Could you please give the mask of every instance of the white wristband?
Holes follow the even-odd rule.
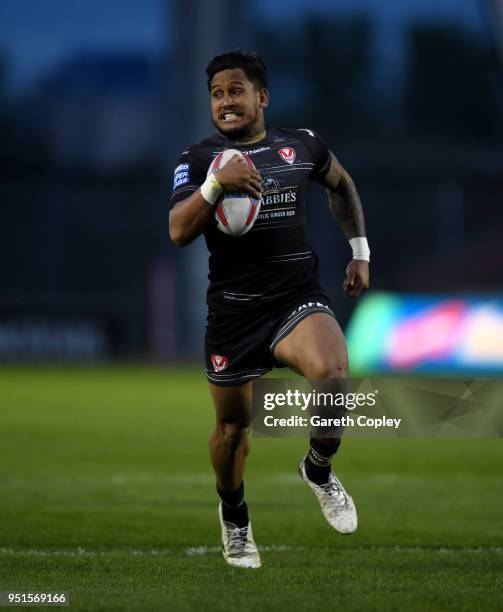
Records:
[[[370,251],[366,237],[355,237],[351,239],[350,238],[349,243],[353,252],[352,258],[355,260],[364,260],[368,262],[370,261]]]
[[[206,179],[204,183],[201,185],[200,190],[202,196],[209,204],[213,206],[217,201],[223,191],[222,187],[218,181],[212,172]]]

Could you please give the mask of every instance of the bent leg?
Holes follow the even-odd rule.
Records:
[[[322,392],[327,391],[347,392],[348,362],[346,343],[341,329],[334,317],[324,313],[313,313],[301,321],[290,334],[281,340],[276,347],[274,353],[275,358],[309,380],[316,381],[317,389]],[[335,454],[341,440],[332,436],[329,432],[316,436],[317,442],[314,446],[316,450],[325,448]],[[344,412],[337,414],[332,408],[332,416],[341,416]]]
[[[337,321],[326,313],[312,313],[302,320],[292,332],[278,343],[274,352],[275,358],[311,380],[316,380],[316,388],[321,391],[345,391],[348,372],[348,360],[345,340]],[[357,518],[356,509],[353,501],[331,469],[331,459],[338,449],[341,439],[339,429],[326,432],[311,431],[310,446],[309,452],[299,465],[300,476],[317,497],[324,515],[329,524],[341,533],[347,534],[355,531],[357,527]]]
[[[251,382],[242,385],[233,387],[223,387],[209,384],[210,389],[216,413],[216,427],[211,436],[209,444],[211,460],[217,479],[218,488],[223,491],[234,491],[240,487],[244,475],[245,461],[250,449],[249,434],[252,417],[251,406]]]
[[[274,357],[279,361],[310,380],[315,381],[319,392],[330,391],[345,392],[348,373],[348,360],[346,343],[341,329],[334,317],[324,313],[313,313],[301,321],[290,333],[277,344],[274,351]],[[337,451],[342,439],[329,430],[322,431],[314,430],[311,434],[310,464],[308,468],[311,477],[321,482],[327,478],[330,471],[330,460]],[[335,413],[329,416],[343,416]],[[338,382],[333,381],[338,378]],[[323,380],[327,381],[324,385]]]

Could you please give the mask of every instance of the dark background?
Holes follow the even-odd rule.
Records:
[[[200,359],[205,312],[206,254],[202,239],[182,250],[169,244],[167,221],[173,168],[180,151],[212,131],[204,70],[212,55],[236,47],[259,51],[269,65],[271,102],[267,120],[277,126],[310,128],[320,132],[352,175],[363,199],[372,254],[372,289],[406,293],[500,293],[503,276],[503,200],[503,144],[502,13],[497,2],[476,0],[393,1],[283,1],[267,2],[124,0],[62,2],[57,0],[0,0],[0,361],[135,358],[174,361]],[[353,307],[340,290],[350,252],[342,233],[331,220],[323,191],[314,185],[309,207],[312,241],[321,261],[322,279],[344,327]]]

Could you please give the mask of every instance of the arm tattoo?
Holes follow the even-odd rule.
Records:
[[[355,186],[350,176],[342,167],[333,155],[330,169],[324,181],[327,191],[330,211],[341,227],[347,239],[365,236],[365,224],[363,211],[361,201]]]

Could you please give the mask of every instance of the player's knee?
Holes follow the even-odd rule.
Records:
[[[222,426],[222,435],[224,443],[229,452],[234,453],[243,446],[247,446],[247,442],[250,428],[239,423],[224,423]]]
[[[347,360],[343,359],[334,359],[321,356],[311,360],[308,366],[308,370],[305,374],[308,378],[319,379],[319,380],[324,379],[347,378],[348,374],[348,367]]]

